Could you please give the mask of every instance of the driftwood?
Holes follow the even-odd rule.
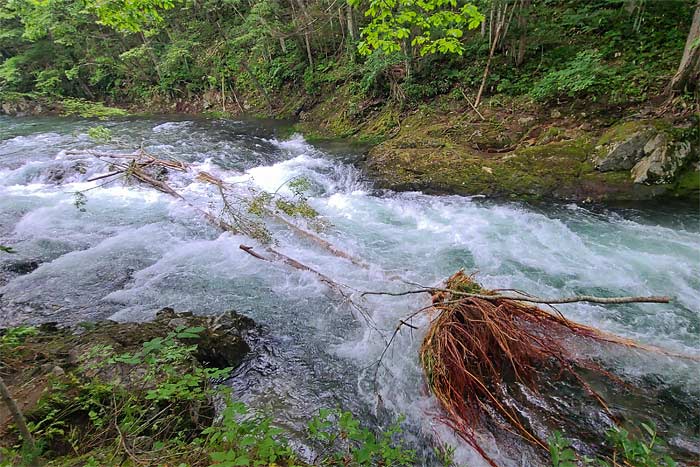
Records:
[[[269,212],[270,217],[280,222],[299,236],[312,241],[322,248],[335,256],[348,260],[357,266],[367,269],[368,265],[363,261],[339,249],[326,240],[315,234],[295,224],[282,215],[274,212]],[[211,184],[217,186],[224,201],[226,197],[225,190],[230,187],[220,179],[206,172],[199,172],[196,177],[197,179]]]
[[[245,245],[240,245],[239,248],[254,257],[263,261],[276,262],[280,262],[298,270],[312,273],[323,283],[350,305],[352,309],[358,312],[363,319],[374,329],[383,335],[383,334],[377,327],[369,312],[362,306],[352,299],[352,295],[356,290],[347,285],[339,283],[335,281],[326,275],[288,256],[281,253],[270,247],[266,247],[265,250],[271,257],[266,257],[254,251],[253,247]]]

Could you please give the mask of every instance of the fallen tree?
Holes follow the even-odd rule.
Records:
[[[444,421],[492,466],[498,466],[480,444],[476,432],[487,420],[548,453],[547,442],[527,423],[506,390],[506,383],[522,385],[533,394],[541,394],[545,377],[567,378],[613,420],[617,420],[603,396],[589,383],[586,375],[595,375],[610,384],[624,386],[628,384],[585,355],[578,354],[568,343],[571,338],[620,346],[637,348],[682,358],[696,359],[648,346],[571,321],[559,313],[538,308],[530,303],[570,303],[580,301],[611,304],[641,302],[663,303],[669,301],[669,297],[629,297],[607,298],[584,296],[559,299],[544,299],[523,294],[502,294],[482,288],[472,277],[460,271],[448,279],[444,288],[424,288],[422,292],[431,294],[432,305],[419,312],[435,314],[420,349],[420,359],[428,386],[439,402],[445,414]],[[570,413],[549,413],[555,420],[564,421]]]
[[[346,260],[358,267],[367,269],[368,265],[363,261],[340,249],[310,230],[297,225],[289,218],[302,218],[308,221],[317,220],[317,212],[308,204],[303,192],[305,187],[302,179],[291,179],[284,182],[292,187],[292,198],[279,195],[281,185],[273,194],[248,186],[243,194],[232,184],[204,171],[194,172],[189,165],[179,160],[158,158],[142,149],[131,153],[110,153],[89,151],[88,154],[107,162],[111,172],[91,177],[88,181],[106,180],[100,184],[75,194],[79,197],[86,191],[101,187],[118,180],[134,180],[177,199],[205,218],[209,223],[223,231],[247,236],[262,243],[264,254],[259,253],[250,246],[240,244],[240,249],[257,259],[270,262],[277,262],[297,270],[311,273],[347,304],[357,317],[361,318],[373,329],[383,336],[383,332],[379,329],[367,309],[352,296],[359,291],[349,286],[338,282],[308,265],[280,252],[273,248],[274,239],[264,220],[269,220],[281,224],[303,239],[310,241],[333,256]],[[187,199],[167,182],[167,175],[170,170],[189,173],[192,179],[212,185],[218,193],[220,202],[219,213],[203,209]]]

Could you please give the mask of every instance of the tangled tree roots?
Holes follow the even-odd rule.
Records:
[[[446,288],[432,291],[433,307],[439,314],[432,322],[420,350],[421,362],[429,385],[444,410],[447,424],[492,465],[497,465],[478,444],[474,430],[489,417],[507,430],[520,436],[535,446],[547,449],[547,444],[530,429],[514,407],[505,402],[508,398],[504,388],[506,382],[516,382],[523,385],[535,394],[539,393],[538,375],[543,373],[567,376],[589,394],[594,402],[611,415],[603,398],[581,377],[580,372],[590,370],[618,384],[624,384],[621,380],[594,363],[576,354],[561,343],[568,337],[578,337],[639,348],[635,343],[568,320],[558,313],[550,312],[522,302],[507,298],[487,299],[469,295],[496,295],[483,289],[469,276],[460,271],[448,279]]]

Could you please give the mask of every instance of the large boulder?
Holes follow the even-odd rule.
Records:
[[[694,148],[690,142],[678,138],[678,132],[666,122],[659,120],[655,121],[633,121],[614,126],[601,137],[596,146],[593,161],[596,170],[600,172],[612,172],[629,171],[631,178],[635,184],[648,185],[666,185],[675,182],[694,158]]]
[[[635,183],[644,184],[663,184],[672,182],[675,178],[681,168],[685,165],[691,154],[691,146],[689,142],[673,142],[666,133],[660,133],[647,142],[643,149],[644,157],[635,164],[631,171],[632,178]]]
[[[607,131],[600,139],[595,149],[596,155],[593,162],[596,169],[602,172],[626,170],[632,169],[645,155],[644,149],[648,142],[657,136],[660,131],[649,122],[644,121],[640,122],[629,122],[614,127]]]

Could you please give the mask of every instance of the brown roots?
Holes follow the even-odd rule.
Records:
[[[420,350],[421,361],[428,384],[444,411],[446,423],[492,465],[497,465],[478,444],[474,430],[489,418],[500,426],[526,440],[536,447],[547,450],[547,445],[528,425],[515,408],[507,402],[506,383],[519,383],[537,395],[543,386],[538,378],[545,374],[566,377],[588,394],[593,402],[612,417],[604,400],[581,376],[582,372],[591,371],[618,385],[625,383],[591,361],[577,354],[563,344],[567,337],[577,337],[638,348],[635,343],[568,320],[562,316],[513,299],[486,299],[477,295],[496,295],[483,289],[469,276],[460,271],[448,279],[445,289],[432,291],[433,309],[439,313],[432,322]]]

